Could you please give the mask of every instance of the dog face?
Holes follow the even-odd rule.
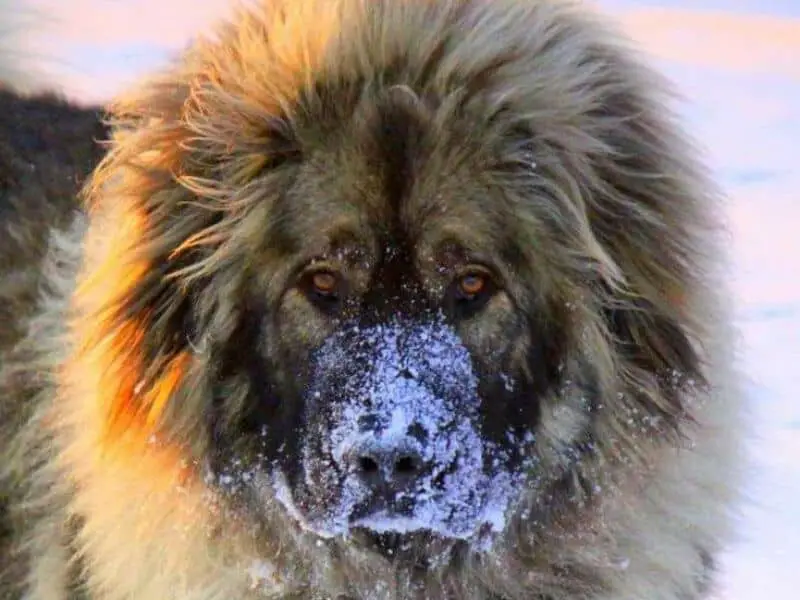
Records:
[[[132,365],[130,403],[193,463],[208,469],[207,484],[227,498],[232,511],[269,532],[289,524],[314,536],[395,556],[406,548],[419,555],[440,544],[478,549],[486,535],[530,541],[563,511],[578,511],[602,486],[602,464],[635,462],[637,435],[671,436],[682,414],[684,383],[703,379],[682,307],[671,300],[695,284],[687,258],[694,253],[691,194],[691,169],[666,149],[678,144],[643,89],[644,74],[599,39],[571,35],[595,25],[548,3],[532,3],[523,13],[543,29],[533,42],[528,29],[512,28],[517,9],[472,2],[439,3],[432,12],[386,1],[373,11],[346,4],[352,14],[329,16],[346,5],[308,3],[322,13],[313,25],[285,7],[247,18],[221,36],[235,51],[200,45],[163,87],[155,86],[116,110],[130,119],[117,131],[121,143],[99,171],[89,195],[99,217],[117,210],[134,224],[130,251],[113,247],[102,260],[116,268],[135,257],[130,278],[112,292],[82,296],[102,318],[97,335],[121,332],[108,363]],[[433,13],[435,25],[418,53],[409,50]],[[470,22],[479,37],[457,43]],[[322,33],[314,28],[328,19],[345,19]],[[514,36],[496,43],[503,22]],[[381,38],[388,55],[366,47]]]
[[[219,421],[230,424],[216,435],[222,471],[241,458],[244,445],[258,474],[256,503],[274,495],[303,526],[321,537],[351,536],[395,553],[409,535],[471,541],[504,529],[504,516],[533,460],[540,397],[557,385],[559,335],[544,328],[546,304],[534,311],[541,288],[513,285],[519,265],[507,233],[514,220],[501,179],[515,173],[506,163],[515,159],[516,146],[476,147],[472,159],[455,150],[457,141],[440,144],[442,135],[433,124],[435,110],[405,86],[396,86],[354,107],[352,115],[337,124],[345,146],[374,148],[382,158],[304,143],[307,163],[287,166],[298,173],[275,206],[263,247],[274,253],[276,238],[283,250],[274,260],[282,277],[253,278],[246,297],[267,299],[251,314],[254,324],[234,340],[253,357],[244,375],[250,388],[245,419],[228,416]],[[219,410],[226,411],[225,395],[218,397]]]

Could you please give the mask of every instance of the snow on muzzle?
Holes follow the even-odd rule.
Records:
[[[311,530],[324,537],[346,534],[355,528],[377,533],[408,534],[425,531],[447,538],[463,539],[503,529],[505,510],[510,497],[513,477],[480,434],[478,384],[469,354],[452,328],[443,323],[421,324],[396,323],[363,329],[353,328],[331,337],[316,355],[306,409],[306,426],[302,446],[302,477],[292,487],[282,486],[279,497]]]

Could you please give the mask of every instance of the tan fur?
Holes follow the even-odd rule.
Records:
[[[562,3],[539,0],[439,0],[272,0],[216,30],[220,40],[200,40],[174,65],[118,99],[114,145],[86,190],[86,212],[51,233],[36,314],[24,323],[27,335],[0,364],[0,398],[11,407],[23,404],[27,422],[1,450],[8,482],[27,481],[24,499],[16,499],[21,523],[11,573],[29,600],[203,600],[316,597],[595,600],[681,600],[707,597],[705,554],[713,558],[729,539],[738,484],[743,413],[723,270],[716,191],[663,106],[668,96],[660,80],[637,62],[602,21]],[[539,240],[509,272],[510,288],[532,288],[546,299],[572,299],[547,315],[569,332],[573,351],[565,369],[581,374],[580,358],[590,356],[605,395],[597,416],[589,415],[578,389],[544,398],[536,456],[547,480],[568,473],[594,487],[551,507],[544,488],[524,489],[509,528],[487,554],[475,554],[457,573],[430,573],[421,592],[394,580],[385,560],[351,548],[335,557],[296,528],[275,501],[259,530],[202,477],[202,461],[208,449],[202,430],[213,366],[200,347],[159,351],[150,365],[145,341],[158,332],[152,305],[133,311],[128,302],[154,289],[174,294],[163,317],[208,276],[215,284],[202,295],[217,331],[233,334],[243,290],[252,279],[278,277],[284,265],[263,235],[284,183],[276,174],[271,190],[247,185],[282,153],[266,126],[279,114],[294,124],[294,111],[304,95],[313,110],[318,77],[350,84],[390,70],[399,55],[413,65],[394,84],[415,90],[414,74],[431,58],[433,96],[462,78],[477,89],[471,132],[442,124],[442,168],[419,177],[418,186],[474,186],[472,169],[450,169],[452,155],[469,165],[470,155],[451,140],[457,135],[481,149],[506,140],[475,115],[508,101],[515,119],[533,133],[535,171],[545,174],[537,193],[548,193],[564,237],[553,236],[546,221],[525,204],[536,199],[531,188],[508,186],[503,197],[518,202],[507,236]],[[665,396],[653,373],[624,357],[601,313],[613,301],[630,312],[627,332],[642,355],[656,354],[671,337],[637,314],[677,324],[700,357],[705,385],[688,383],[677,400]],[[591,419],[595,425],[597,449],[585,462],[573,466],[565,452]],[[367,190],[373,183],[359,171],[363,155],[344,141],[348,177]],[[449,213],[452,226],[475,236],[495,237],[485,223]],[[653,172],[631,173],[623,151],[644,159]],[[464,19],[448,49],[437,47],[457,19]],[[341,85],[341,106],[348,106],[353,88]],[[627,103],[603,115],[603,102]],[[586,284],[595,277],[603,292]]]

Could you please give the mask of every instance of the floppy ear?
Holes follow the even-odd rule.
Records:
[[[192,291],[172,276],[176,264],[168,258],[168,249],[181,233],[177,229],[168,232],[162,228],[169,218],[158,219],[140,203],[138,194],[177,198],[182,195],[178,188],[152,189],[154,183],[134,168],[112,164],[105,166],[112,179],[102,192],[109,196],[95,200],[90,210],[91,220],[84,244],[84,264],[73,299],[70,332],[74,347],[66,371],[72,385],[76,385],[93,411],[92,421],[98,424],[102,438],[113,445],[122,438],[142,442],[160,429],[161,418],[168,404],[179,391],[195,360],[189,341],[192,316]]]
[[[235,96],[220,91],[211,74],[179,71],[140,89],[111,108],[115,124],[113,147],[94,174],[85,194],[90,217],[85,265],[75,297],[76,320],[73,332],[79,352],[74,359],[94,377],[80,385],[90,387],[107,430],[146,438],[168,419],[202,414],[210,396],[206,388],[219,362],[198,349],[209,332],[218,345],[234,336],[243,310],[241,296],[254,240],[261,239],[269,207],[279,186],[270,178],[287,176],[279,167],[300,158],[289,119],[256,104],[237,101]],[[203,430],[182,425],[172,428],[182,432]],[[193,372],[191,386],[183,385]]]
[[[198,363],[191,343],[196,339],[198,309],[195,290],[203,284],[203,274],[192,271],[191,266],[202,265],[214,254],[217,241],[209,237],[196,244],[198,232],[209,234],[221,220],[222,206],[217,202],[200,202],[195,191],[180,180],[186,171],[184,149],[189,133],[177,115],[181,115],[180,87],[174,94],[155,95],[149,104],[140,101],[141,110],[177,116],[174,122],[139,113],[119,115],[112,148],[96,170],[84,192],[89,221],[85,242],[84,262],[73,299],[70,333],[75,349],[65,370],[73,385],[80,386],[100,430],[98,434],[110,445],[118,444],[121,438],[139,443],[162,431],[163,417],[175,397],[183,393],[183,382]],[[198,400],[200,389],[191,391]]]
[[[590,156],[578,169],[585,213],[595,241],[609,259],[616,281],[604,283],[598,297],[605,308],[606,325],[622,360],[623,376],[631,393],[639,396],[638,404],[651,413],[672,419],[686,419],[691,387],[705,385],[702,340],[706,325],[698,311],[698,303],[709,288],[712,274],[708,269],[720,231],[717,219],[717,189],[698,161],[693,146],[674,125],[669,105],[670,91],[656,78],[637,90],[614,86],[605,97],[597,98]],[[611,71],[631,66],[612,63],[607,66]]]
[[[702,214],[693,203],[705,201],[703,197],[693,197],[693,187],[676,176],[666,185],[662,179],[642,177],[637,181],[624,180],[617,174],[606,178],[619,186],[603,199],[595,198],[596,204],[605,199],[604,211],[590,209],[590,223],[595,236],[613,263],[617,282],[602,282],[599,294],[607,329],[615,348],[626,393],[636,399],[635,407],[652,416],[662,417],[674,425],[690,416],[687,404],[692,387],[705,385],[702,349],[699,345],[699,328],[703,327],[695,313],[696,294],[707,286],[702,267],[704,257],[698,246],[693,218],[702,226]],[[642,173],[653,172],[653,165],[638,165]]]

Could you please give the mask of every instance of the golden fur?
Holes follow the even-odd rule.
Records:
[[[0,449],[14,500],[15,548],[7,560],[11,598],[121,600],[219,600],[269,597],[650,600],[705,599],[711,586],[714,559],[729,538],[741,456],[742,404],[723,276],[717,192],[667,109],[667,88],[601,19],[567,3],[543,0],[271,0],[216,28],[216,37],[197,41],[177,62],[115,101],[112,148],[85,189],[85,210],[67,226],[54,226],[43,263],[27,265],[43,274],[35,315],[20,315],[26,338],[1,352],[0,394],[15,435]],[[245,300],[255,288],[270,302],[288,266],[275,237],[291,234],[277,211],[291,189],[309,236],[342,214],[329,202],[344,189],[364,193],[358,208],[390,220],[394,214],[370,170],[374,161],[393,162],[395,153],[357,137],[380,103],[416,116],[434,135],[424,165],[404,166],[395,182],[417,201],[414,218],[425,221],[432,197],[456,197],[441,224],[492,249],[511,242],[517,253],[503,262],[506,288],[490,308],[505,319],[512,297],[539,306],[568,373],[563,387],[541,395],[534,454],[542,484],[525,483],[505,530],[487,551],[470,553],[461,563],[410,576],[379,556],[345,545],[332,549],[300,530],[276,500],[255,520],[202,475],[212,443],[205,429],[220,353],[242,337]],[[297,305],[297,339],[324,340],[327,329]],[[252,390],[234,376],[229,418],[234,419]],[[481,345],[509,333],[499,325],[488,332],[467,332]],[[591,375],[595,404],[568,383]],[[589,430],[592,444],[576,461],[572,453]],[[538,342],[523,335],[521,349]]]

